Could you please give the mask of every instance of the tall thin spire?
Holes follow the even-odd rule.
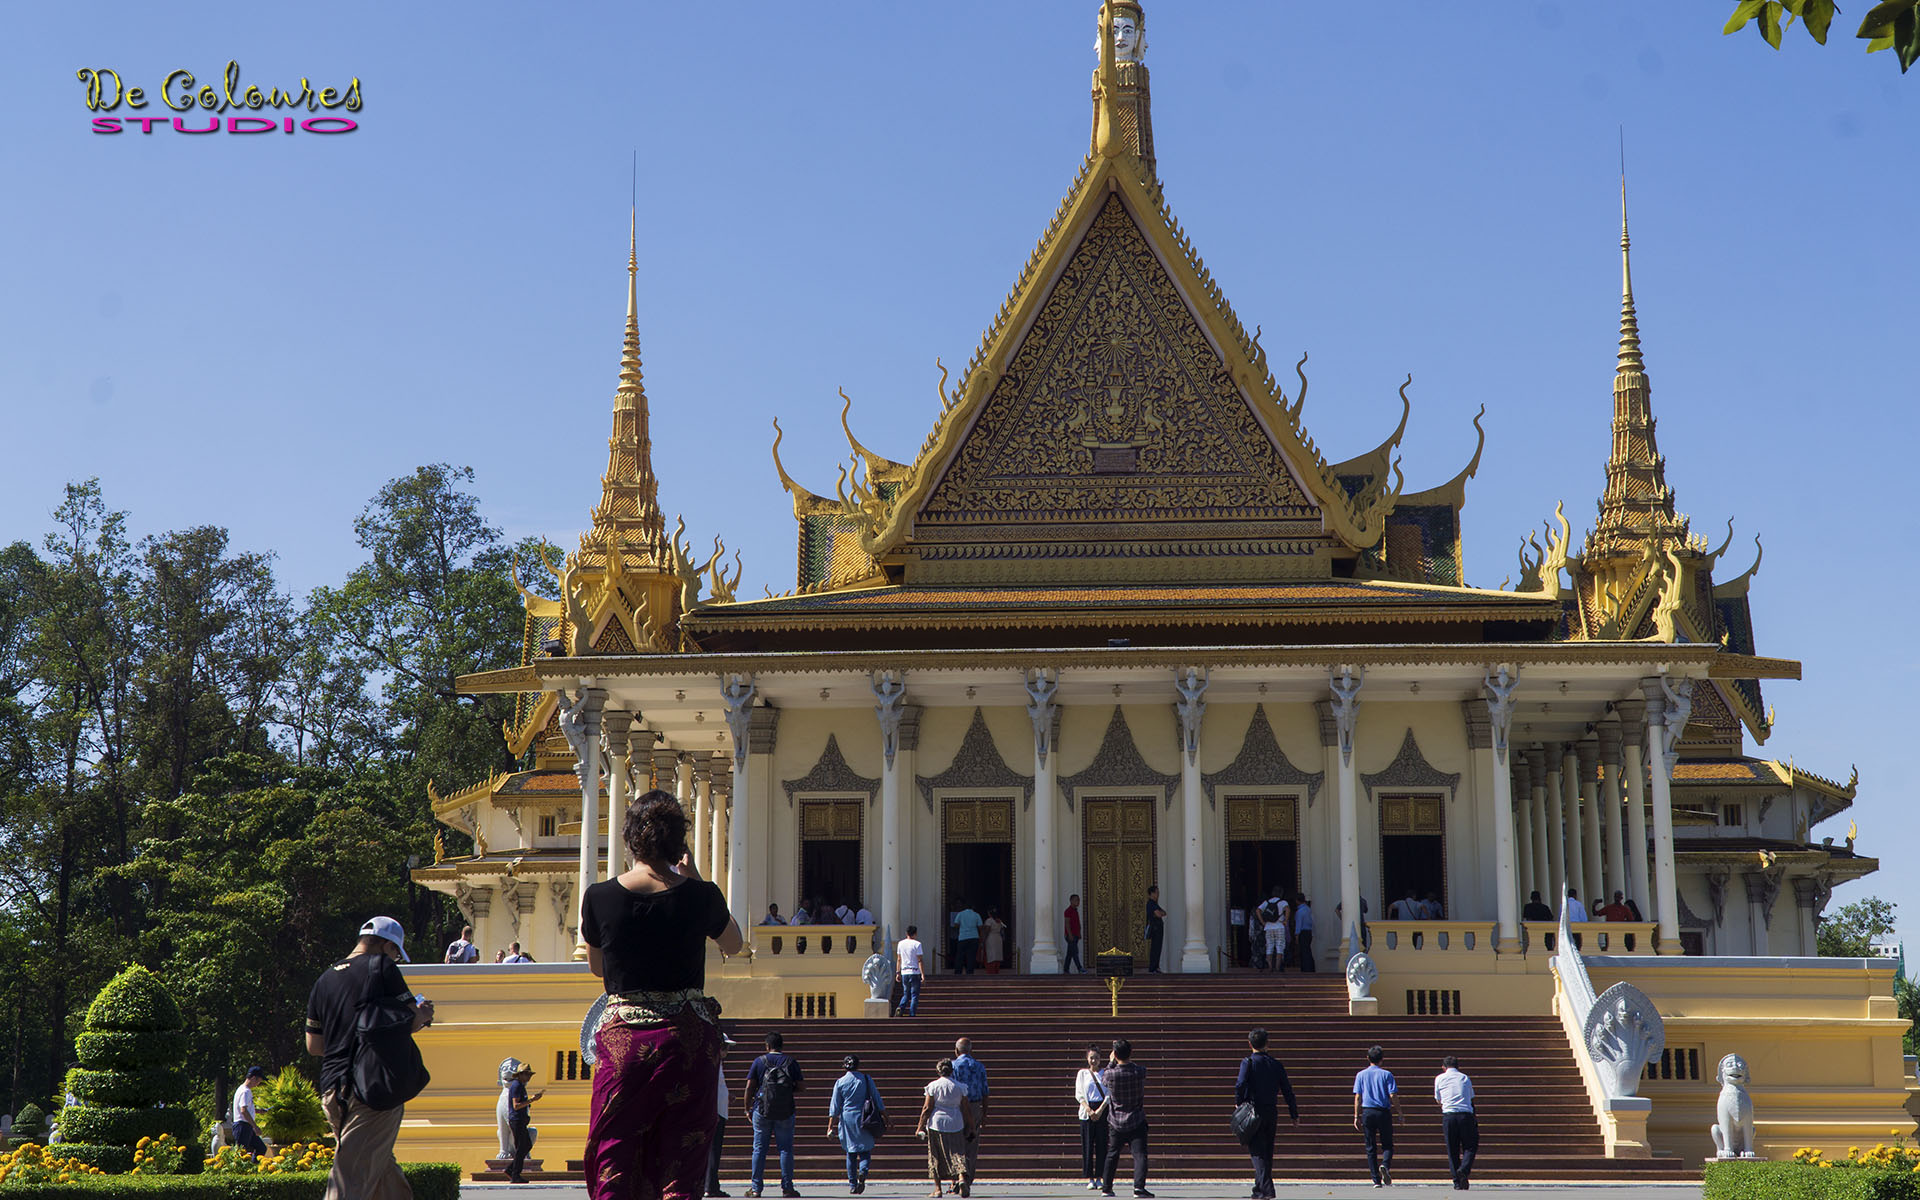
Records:
[[[1614,556],[1638,557],[1643,551],[1686,541],[1687,520],[1675,512],[1674,493],[1665,480],[1664,461],[1658,450],[1650,398],[1651,388],[1643,357],[1632,286],[1623,147],[1621,166],[1621,220],[1622,306],[1614,394],[1611,447],[1605,470],[1606,482],[1599,504],[1599,518],[1585,548],[1590,559]]]
[[[1622,309],[1617,372],[1642,371],[1644,367],[1641,351],[1631,278],[1626,179],[1624,164],[1624,148],[1622,143],[1620,185],[1621,207]]]
[[[618,386],[614,403],[608,466],[603,478],[603,497],[593,513],[593,530],[582,539],[582,558],[593,565],[602,565],[617,544],[623,569],[669,570],[673,559],[665,536],[664,515],[658,503],[658,481],[651,462],[650,419],[644,385],[639,334],[637,292],[637,202],[630,211],[627,309]]]
[[[1098,22],[1097,44],[1098,60],[1093,77],[1093,126],[1090,152],[1098,157],[1115,158],[1128,154],[1137,155],[1151,171],[1154,165],[1149,72],[1145,64],[1145,15],[1140,0],[1102,0]]]

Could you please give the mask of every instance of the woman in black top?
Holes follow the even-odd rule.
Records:
[[[592,972],[604,979],[609,1003],[595,1035],[596,1060],[584,1170],[592,1200],[621,1200],[646,1193],[668,1200],[698,1200],[704,1193],[708,1142],[713,1130],[722,1036],[715,1022],[719,1006],[703,992],[706,942],[712,939],[724,954],[738,954],[744,941],[719,888],[701,879],[686,854],[687,816],[676,798],[655,789],[642,795],[626,812],[623,837],[636,865],[621,875],[586,889],[580,927]]]

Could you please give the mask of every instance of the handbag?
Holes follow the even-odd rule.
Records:
[[[862,1074],[867,1090],[867,1098],[863,1105],[861,1116],[861,1127],[864,1132],[876,1138],[887,1133],[889,1124],[886,1110],[877,1103],[877,1097],[869,1075]]]
[[[383,955],[367,955],[368,974],[360,998],[352,1038],[349,1079],[354,1096],[376,1111],[389,1111],[403,1106],[426,1087],[431,1078],[412,1035],[414,1004],[411,996],[374,997],[373,993],[380,980],[386,960]]]
[[[1261,1123],[1261,1119],[1255,1106],[1250,1102],[1243,1102],[1234,1109],[1231,1119],[1231,1126],[1234,1137],[1243,1146],[1249,1146]]]

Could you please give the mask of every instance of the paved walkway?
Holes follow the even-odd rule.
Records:
[[[1700,1184],[1535,1184],[1487,1182],[1473,1188],[1516,1200],[1617,1200],[1699,1200]],[[1282,1183],[1276,1185],[1279,1200],[1361,1200],[1365,1198],[1415,1195],[1436,1199],[1452,1191],[1445,1183],[1408,1183],[1377,1191],[1370,1184]],[[1088,1200],[1086,1188],[1054,1183],[1005,1183],[976,1189],[978,1200]],[[581,1184],[478,1184],[464,1183],[463,1194],[494,1199],[503,1192],[545,1200],[587,1200],[587,1190]],[[1149,1185],[1161,1200],[1219,1200],[1246,1195],[1247,1180],[1213,1182],[1173,1182]],[[880,1200],[912,1200],[929,1195],[927,1186],[890,1182],[870,1183],[865,1195]],[[806,1200],[834,1200],[846,1194],[844,1186],[820,1185],[800,1188]],[[1118,1197],[1130,1197],[1127,1186],[1115,1187]],[[732,1189],[737,1199],[742,1189]]]

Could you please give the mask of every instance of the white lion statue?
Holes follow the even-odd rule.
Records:
[[[1715,1079],[1721,1086],[1716,1108],[1717,1123],[1710,1128],[1718,1159],[1755,1159],[1755,1133],[1752,1101],[1748,1090],[1749,1072],[1747,1063],[1738,1054],[1728,1054],[1720,1062]]]

